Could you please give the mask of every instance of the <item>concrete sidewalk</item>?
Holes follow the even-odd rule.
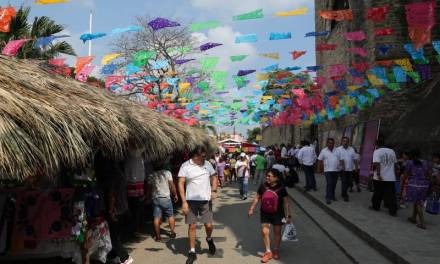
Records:
[[[436,264],[440,263],[440,216],[436,216],[425,214],[427,230],[423,230],[410,223],[407,219],[412,213],[409,205],[407,209],[399,209],[397,217],[389,216],[388,211],[384,208],[379,212],[369,210],[372,193],[362,187],[362,192],[349,193],[350,197],[350,202],[344,202],[341,196],[341,184],[339,180],[336,191],[337,201],[328,206],[324,200],[325,186],[325,179],[323,175],[316,174],[318,191],[314,192],[302,192],[302,187],[304,184],[304,177],[303,173],[299,173],[301,182],[297,185],[296,190],[300,190],[302,194],[358,236],[365,241],[393,263],[415,263]],[[293,190],[289,190],[291,195],[299,195]],[[319,223],[320,219],[313,219]]]

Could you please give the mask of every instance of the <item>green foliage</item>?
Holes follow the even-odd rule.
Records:
[[[247,132],[247,138],[248,142],[255,142],[256,140],[257,135],[260,135],[261,133],[261,129],[260,127],[256,127],[252,129],[248,129]]]

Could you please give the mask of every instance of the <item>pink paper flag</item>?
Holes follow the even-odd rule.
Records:
[[[331,78],[332,77],[339,76],[343,76],[347,71],[347,67],[345,65],[341,64],[338,64],[334,65],[330,65],[328,71],[328,72]]]
[[[88,76],[91,74],[95,67],[95,65],[85,65],[81,70],[80,72],[76,74],[75,79],[81,82],[87,82]]]
[[[349,47],[348,52],[350,52],[354,54],[360,55],[361,57],[365,57],[369,54],[367,52],[364,48],[358,47],[353,47],[355,48],[350,48]]]
[[[318,85],[321,86],[326,84],[327,80],[325,77],[316,77],[315,80]]]
[[[350,41],[361,41],[366,39],[366,35],[365,35],[364,31],[358,31],[354,32],[349,32],[345,33],[345,38]]]
[[[19,40],[15,40],[9,41],[3,49],[2,52],[3,55],[10,56],[16,56],[18,52],[18,50],[30,39],[21,39]]]
[[[105,87],[108,88],[113,84],[115,84],[120,82],[125,78],[122,76],[108,76],[105,81]]]
[[[54,66],[64,66],[65,62],[65,58],[57,58],[53,59],[49,59],[48,61],[48,64]]]

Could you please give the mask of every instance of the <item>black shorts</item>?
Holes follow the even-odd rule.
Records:
[[[261,211],[260,212],[260,219],[262,224],[281,225],[283,225],[282,219],[285,217],[283,215],[279,213],[273,214],[268,214]]]

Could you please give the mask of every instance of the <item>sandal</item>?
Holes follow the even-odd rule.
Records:
[[[410,217],[408,217],[407,220],[412,223],[415,224],[417,224],[417,222],[414,218]]]
[[[426,230],[427,229],[425,225],[419,224],[416,225],[416,226],[421,229]]]

